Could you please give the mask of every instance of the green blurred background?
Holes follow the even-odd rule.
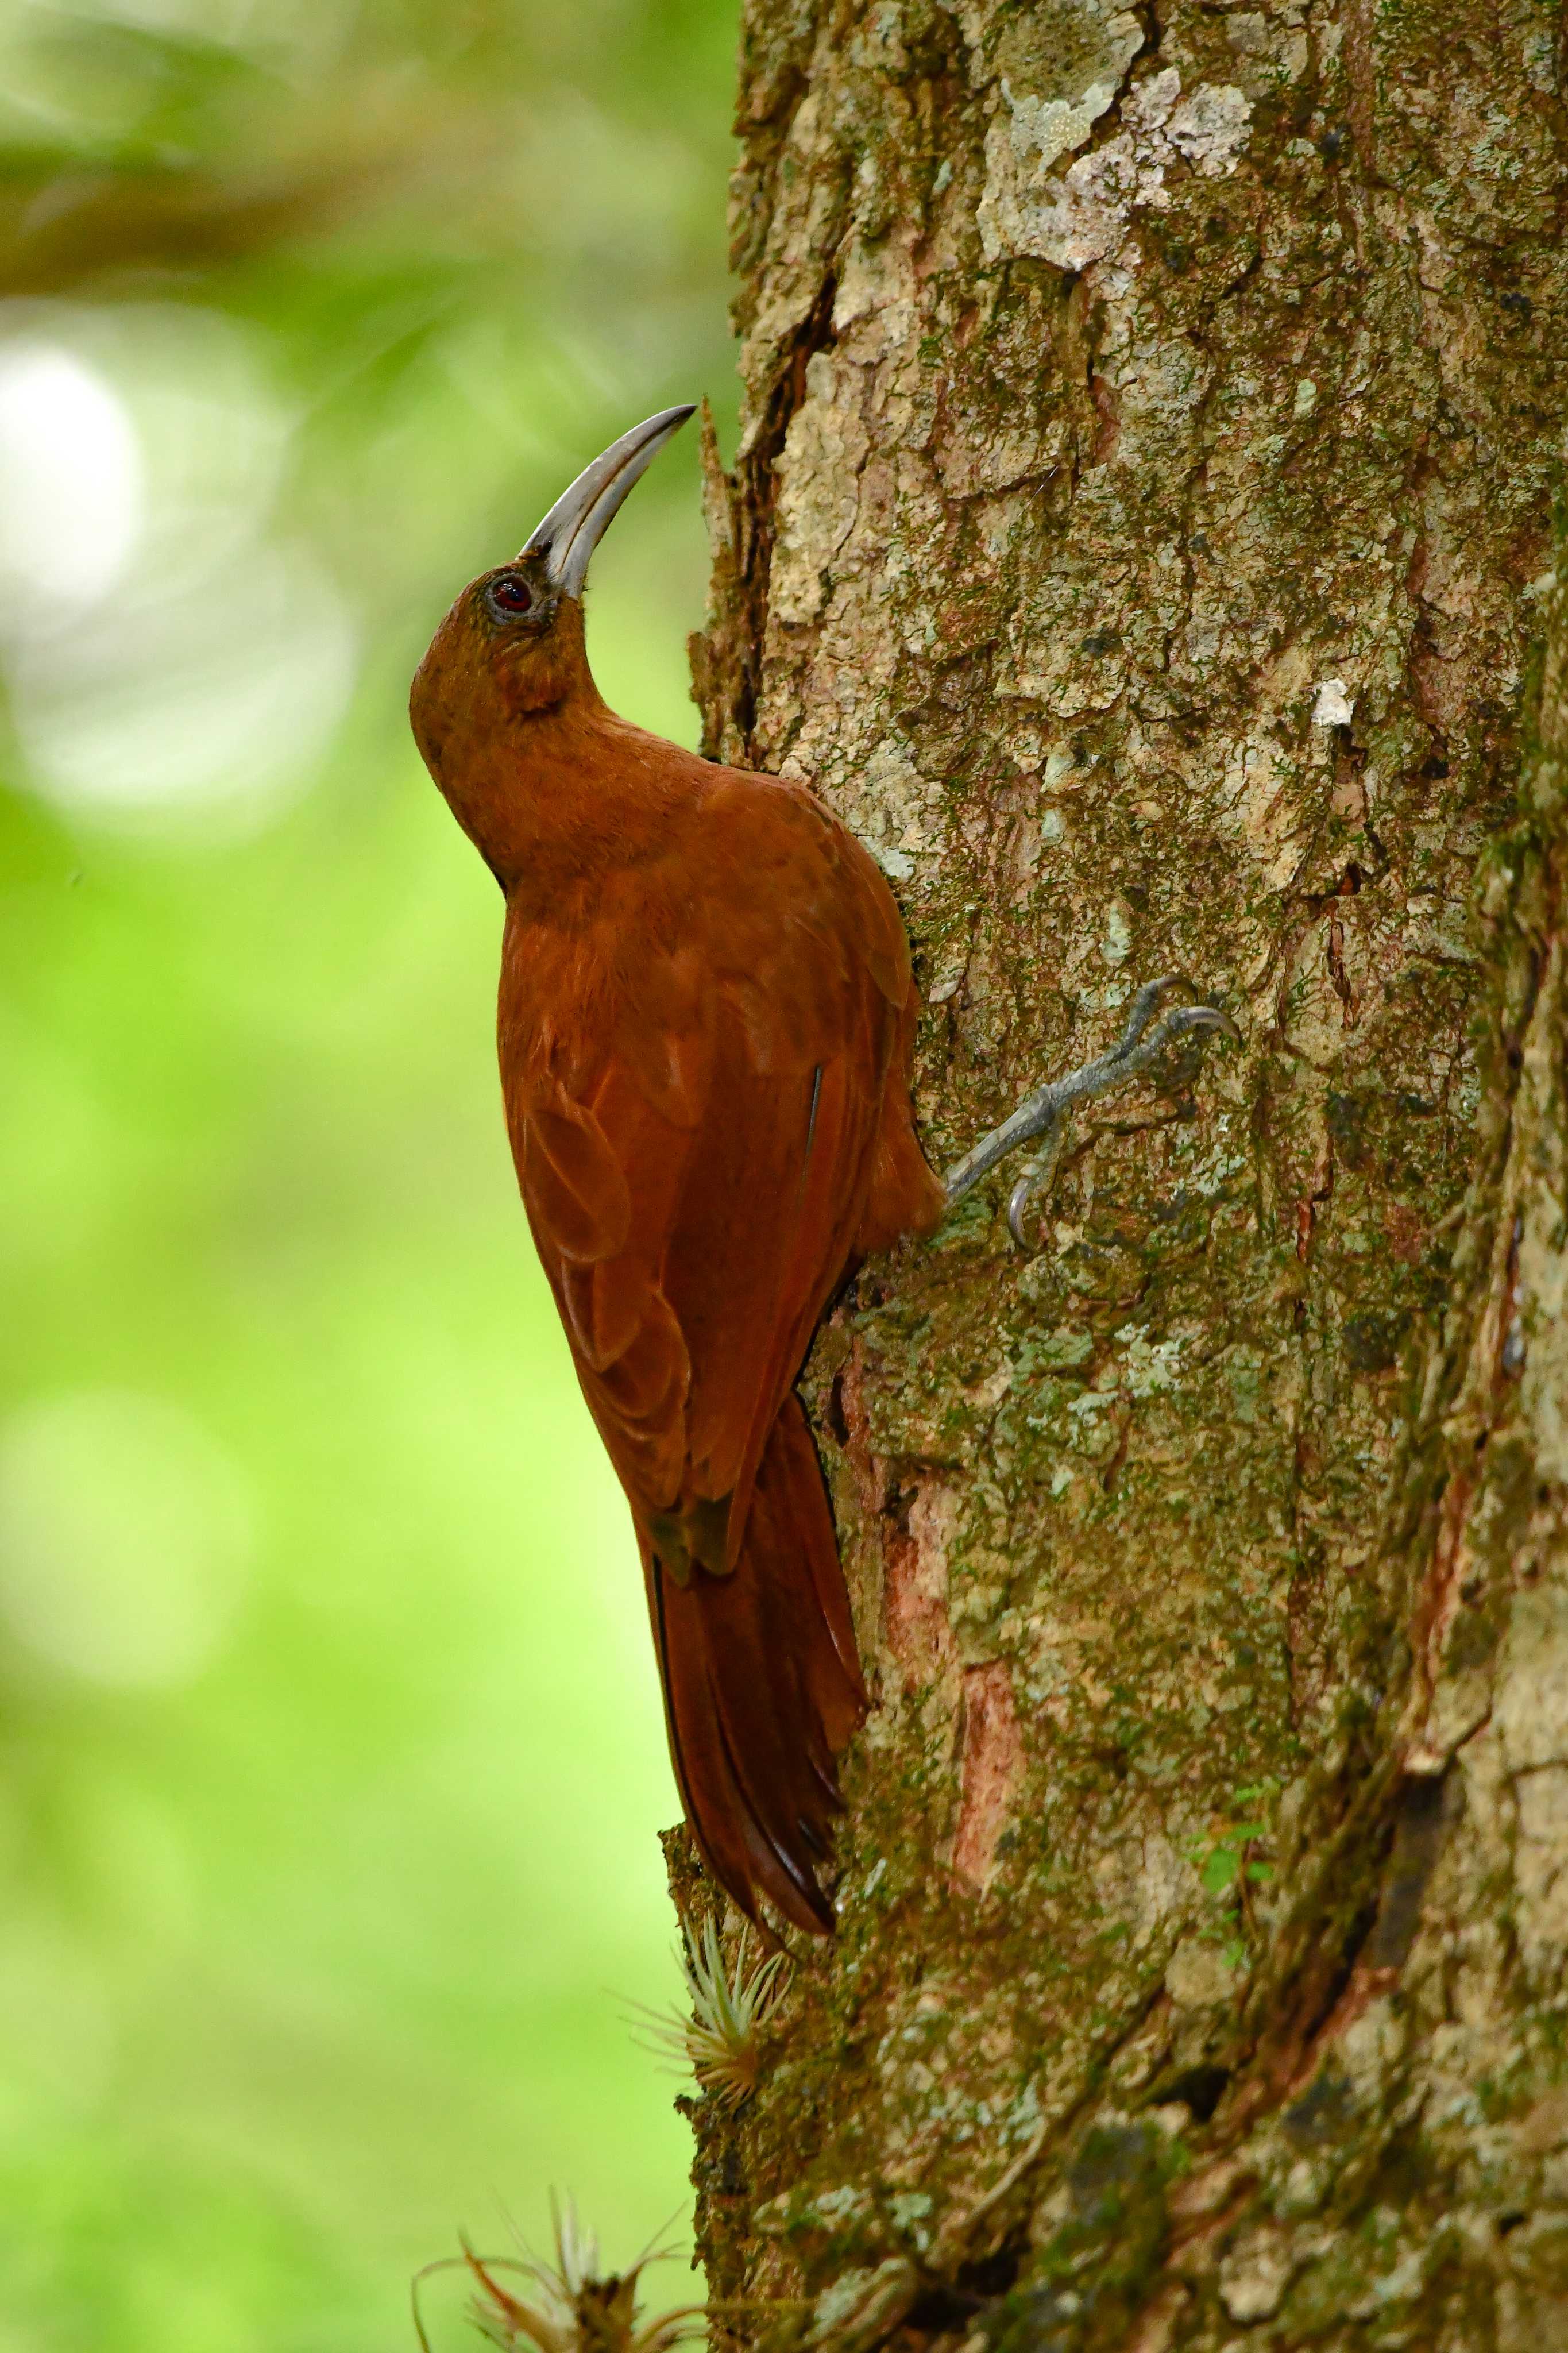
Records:
[[[513,1192],[491,1055],[500,901],[416,764],[404,722],[406,681],[441,610],[472,572],[510,554],[578,466],[644,413],[707,392],[728,427],[723,219],[734,27],[731,0],[4,0],[0,7],[0,2353],[370,2353],[407,2344],[407,2274],[456,2240],[547,2239],[549,2188],[568,2189],[621,2261],[686,2203],[687,2137],[667,2076],[627,2036],[626,2005],[677,1991],[656,1830],[676,1817],[635,1559],[622,1507],[586,1422]],[[690,436],[639,487],[595,562],[589,641],[602,688],[630,716],[693,742],[682,640],[700,617],[705,565]]]

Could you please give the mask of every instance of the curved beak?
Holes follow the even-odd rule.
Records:
[[[550,578],[568,595],[580,597],[593,551],[634,485],[663,446],[694,412],[693,404],[668,408],[647,419],[616,440],[578,476],[532,532],[521,554],[544,558]]]

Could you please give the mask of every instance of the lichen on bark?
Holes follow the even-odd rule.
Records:
[[[813,781],[871,846],[901,897],[925,998],[916,1096],[939,1165],[1039,1078],[1107,1044],[1139,979],[1183,968],[1244,1033],[1079,1122],[1031,1258],[1008,1242],[998,1178],[931,1243],[870,1266],[821,1335],[805,1376],[878,1704],[848,1764],[835,1948],[802,1957],[755,2102],[732,2121],[697,2103],[699,2233],[716,2295],[752,2300],[741,2337],[1029,2348],[1419,2346],[1455,2352],[1568,2340],[1568,1669],[1565,1000],[1558,908],[1568,763],[1568,634],[1550,533],[1568,348],[1560,10],[1353,0],[1121,9],[1098,0],[752,0],[744,21],[734,222],[745,411],[731,471],[707,448],[715,593],[693,666],[711,751]]]

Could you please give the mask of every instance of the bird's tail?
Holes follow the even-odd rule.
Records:
[[[718,1577],[692,1562],[685,1584],[678,1582],[644,1536],[643,1557],[676,1778],[691,1829],[714,1875],[748,1915],[763,1894],[793,1923],[811,1932],[831,1933],[834,1915],[816,1872],[827,1856],[830,1820],[842,1808],[834,1760],[862,1718],[866,1705],[847,1592],[822,1473],[799,1399],[787,1396],[764,1448],[740,1556],[731,1573]]]

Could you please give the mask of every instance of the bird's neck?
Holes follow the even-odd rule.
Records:
[[[513,913],[523,918],[568,923],[575,911],[591,912],[599,887],[613,871],[658,855],[677,810],[692,797],[691,770],[701,766],[688,754],[622,720],[608,709],[589,681],[556,704],[517,715],[500,738],[487,745],[484,761],[468,769],[461,821],[500,882]]]

